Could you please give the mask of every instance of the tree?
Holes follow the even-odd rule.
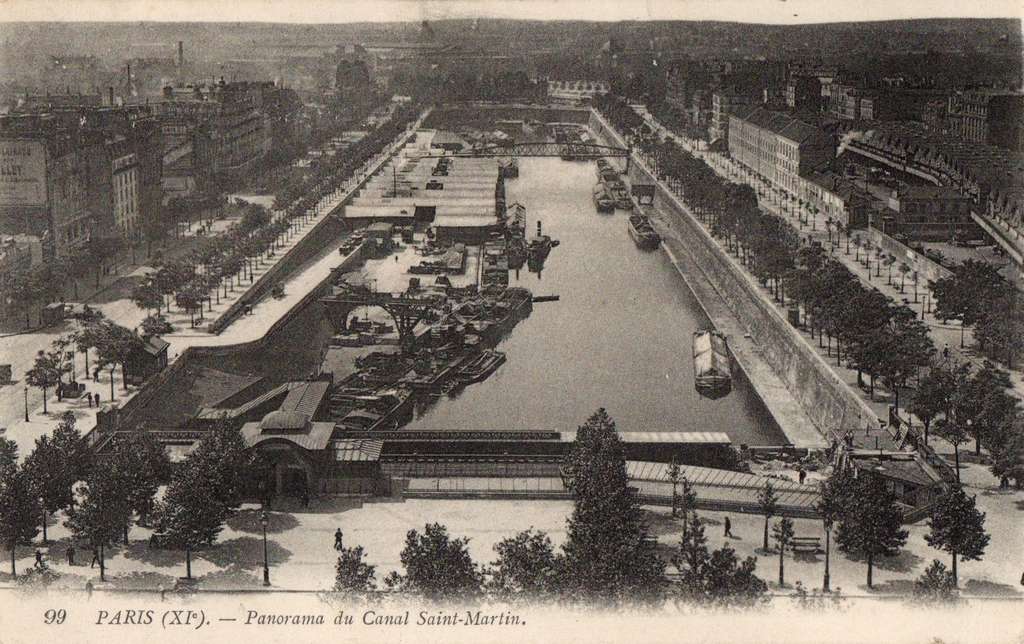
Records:
[[[44,435],[36,439],[34,450],[26,457],[25,468],[32,483],[33,495],[41,501],[43,542],[48,544],[47,525],[48,515],[71,505],[73,498],[73,487],[79,478],[69,475],[65,454],[53,444],[48,436]]]
[[[835,469],[821,487],[817,509],[822,519],[826,539],[825,560],[825,568],[822,588],[826,592],[830,592],[830,551],[831,535],[834,524],[841,519],[844,509],[848,503],[854,480],[847,469]]]
[[[930,531],[924,538],[930,546],[948,553],[952,556],[952,573],[954,585],[958,583],[957,570],[958,557],[964,560],[980,560],[990,539],[984,528],[985,514],[977,509],[975,496],[968,497],[961,487],[958,486],[946,493],[935,507],[928,523]]]
[[[393,570],[386,578],[385,583],[388,587],[407,593],[417,595],[431,601],[470,600],[478,597],[482,593],[484,577],[482,572],[470,556],[467,547],[468,539],[462,538],[452,539],[443,525],[435,523],[426,525],[422,534],[414,529],[407,532],[405,546],[400,555],[400,559],[405,569],[404,576]]]
[[[0,437],[0,469],[11,467],[17,465],[18,461],[18,448],[17,443],[1,436]]]
[[[677,598],[684,603],[721,607],[748,608],[766,600],[767,584],[755,575],[756,557],[749,557],[741,562],[731,547],[727,545],[709,554],[702,524],[695,512],[689,520],[689,526],[681,539],[679,549],[672,561],[680,573],[680,579],[674,588]]]
[[[571,584],[570,594],[585,601],[631,602],[654,603],[660,601],[664,585],[664,565],[655,554],[642,520],[640,507],[635,492],[629,489],[623,449],[613,421],[602,408],[577,430],[575,441],[567,458],[565,472],[574,496],[574,510],[568,522],[567,539],[564,548],[567,583]]]
[[[766,481],[764,488],[758,493],[758,503],[760,512],[765,518],[763,540],[763,550],[768,552],[768,540],[769,520],[777,513],[778,507],[777,503],[778,499],[771,481]]]
[[[140,325],[143,338],[149,338],[164,335],[173,332],[174,328],[163,316],[151,316],[145,318]]]
[[[930,426],[933,420],[949,408],[951,399],[956,387],[956,380],[954,375],[946,366],[936,363],[929,368],[925,375],[921,377],[917,387],[907,407],[907,411],[914,415],[924,424],[924,442],[927,446]]]
[[[991,469],[994,475],[1000,477],[1002,487],[1005,487],[1010,479],[1014,480],[1015,485],[1019,490],[1024,484],[1024,414],[1018,412],[1013,420],[1007,423],[1006,438],[995,446],[991,451],[992,460]]]
[[[492,576],[487,588],[496,596],[505,601],[521,597],[533,602],[551,598],[559,592],[562,560],[554,551],[550,538],[543,532],[529,529],[503,540],[493,547],[498,557],[491,565]]]
[[[90,471],[92,462],[92,455],[87,443],[76,425],[76,419],[73,413],[69,411],[62,414],[57,426],[51,434],[52,443],[65,457],[67,464],[67,474],[69,478],[74,477],[75,482],[84,479]]]
[[[97,355],[98,367],[109,367],[111,382],[111,400],[114,400],[114,375],[116,367],[120,364],[122,372],[122,387],[127,390],[127,383],[124,365],[136,351],[142,347],[142,341],[133,331],[109,321],[104,321],[96,326],[96,333],[94,338]]]
[[[789,545],[794,535],[794,528],[792,520],[784,516],[776,524],[773,528],[773,537],[779,549],[779,583],[780,587],[785,587],[784,576],[784,558],[785,550]]]
[[[678,514],[679,499],[678,488],[680,476],[680,469],[674,458],[668,466],[667,474],[672,485],[671,514],[672,518],[676,518]]]
[[[1007,284],[1002,286],[985,309],[975,329],[975,338],[988,354],[1003,357],[1008,367],[1012,369],[1016,359],[1024,350],[1024,299],[1014,287]]]
[[[375,567],[364,562],[364,550],[360,545],[353,548],[345,548],[341,550],[335,568],[335,580],[334,591],[348,597],[360,597],[372,592],[376,588],[375,577]]]
[[[77,488],[79,502],[68,509],[65,525],[77,539],[85,540],[94,548],[98,549],[101,580],[105,580],[105,548],[113,543],[131,517],[131,510],[119,480],[115,465],[110,460],[101,460],[94,464],[86,483]]]
[[[165,449],[149,431],[136,431],[115,436],[110,447],[110,453],[121,489],[125,495],[125,499],[132,512],[138,516],[140,523],[144,523],[154,510],[154,501],[159,485],[168,481],[171,474],[171,465]],[[125,522],[123,540],[127,543],[130,524]]]
[[[914,583],[913,596],[916,601],[927,603],[938,603],[947,604],[956,602],[958,598],[957,583],[954,573],[948,571],[943,563],[936,559]]]
[[[26,382],[31,386],[41,389],[43,398],[43,414],[47,413],[47,389],[57,386],[61,379],[60,364],[55,352],[47,352],[39,350],[35,359],[34,365],[26,374]]]
[[[895,494],[888,490],[881,478],[867,473],[857,477],[850,486],[849,494],[845,499],[845,508],[842,513],[837,536],[837,542],[842,550],[865,558],[867,562],[867,587],[872,588],[872,573],[875,559],[880,556],[894,556],[906,542],[909,533],[902,529],[902,513],[896,504]]]
[[[156,530],[170,547],[186,550],[186,576],[191,579],[191,553],[197,546],[213,544],[228,517],[239,506],[247,469],[251,462],[238,429],[222,422],[203,437],[181,465],[175,469],[161,503],[155,506]]]
[[[38,532],[39,503],[32,489],[32,483],[27,472],[16,465],[0,468],[0,542],[10,552],[11,574],[16,577],[16,546],[30,544]]]
[[[163,304],[163,297],[155,282],[149,279],[137,285],[133,290],[130,297],[137,307],[148,312],[154,310],[159,314]]]

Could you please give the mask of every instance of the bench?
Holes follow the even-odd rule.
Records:
[[[807,553],[814,554],[821,551],[821,542],[820,537],[792,537],[789,544],[791,551],[795,553]]]

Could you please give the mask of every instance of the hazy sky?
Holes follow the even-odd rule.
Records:
[[[401,21],[475,16],[532,19],[631,20],[722,20],[746,22],[793,23],[940,17],[1020,17],[1024,11],[1021,0],[410,0],[64,0],[57,2],[38,0],[0,0],[0,21],[192,21],[336,23],[370,21]]]

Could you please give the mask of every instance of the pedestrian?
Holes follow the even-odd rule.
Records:
[[[92,559],[90,565],[91,569],[99,563],[99,552],[98,548],[94,546],[92,549]]]
[[[303,488],[301,496],[302,503],[304,508],[308,508],[310,501],[310,496],[309,492],[307,488]]]
[[[67,561],[69,566],[74,566],[74,560],[75,550],[73,544],[69,544],[69,545],[66,551],[66,555]]]
[[[334,537],[335,539],[334,546],[335,550],[340,551],[343,549],[343,535],[342,531],[339,527],[335,533]]]
[[[34,568],[44,568],[43,556],[43,552],[39,549],[35,549],[35,559]]]
[[[799,481],[800,484],[804,484],[807,475],[806,471],[802,468],[801,467],[798,471]]]
[[[949,344],[945,342],[943,350],[943,355],[944,359],[948,359],[949,357]]]
[[[89,409],[93,407],[93,401],[92,394],[87,392],[86,396]]]
[[[96,367],[93,371],[93,380],[98,382],[99,378],[98,379],[100,369],[98,368],[100,367]]]
[[[100,407],[101,399],[100,393],[96,393],[95,396],[95,407],[98,408]]]
[[[729,538],[733,538],[733,534],[731,532],[731,521],[727,515],[724,519],[724,536]]]
[[[91,599],[93,592],[94,587],[91,581],[92,580],[90,580],[86,582],[85,589],[87,596],[88,599]]]
[[[159,593],[161,602],[165,602],[166,600],[166,590],[162,584],[158,588]]]

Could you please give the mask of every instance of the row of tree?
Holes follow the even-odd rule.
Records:
[[[792,304],[804,312],[804,322],[823,347],[831,354],[834,340],[837,365],[845,357],[848,364],[857,370],[859,381],[865,372],[870,378],[870,392],[873,398],[875,381],[880,378],[896,395],[895,405],[899,408],[899,393],[920,368],[927,365],[935,350],[927,328],[908,307],[895,304],[879,291],[865,286],[840,262],[831,257],[819,244],[802,242],[792,227],[780,217],[764,212],[759,208],[757,195],[752,187],[723,180],[703,161],[692,156],[671,141],[658,142],[644,133],[646,127],[636,112],[620,99],[610,96],[603,99],[603,107],[613,124],[625,131],[636,133],[640,148],[661,179],[682,197],[714,235],[724,239],[727,247],[771,292],[776,301],[786,305],[788,294]]]
[[[39,350],[32,367],[25,374],[25,383],[42,391],[43,413],[47,413],[48,391],[62,387],[67,377],[67,384],[76,383],[75,354],[82,353],[85,361],[85,370],[88,377],[90,351],[95,354],[96,360],[93,364],[94,370],[108,369],[110,373],[110,399],[114,398],[114,381],[117,367],[121,367],[122,387],[127,388],[126,366],[134,355],[142,348],[146,337],[164,328],[153,328],[151,319],[143,322],[143,335],[106,319],[100,312],[94,312],[92,318],[81,320],[76,331],[59,336],[52,342],[50,350]]]

